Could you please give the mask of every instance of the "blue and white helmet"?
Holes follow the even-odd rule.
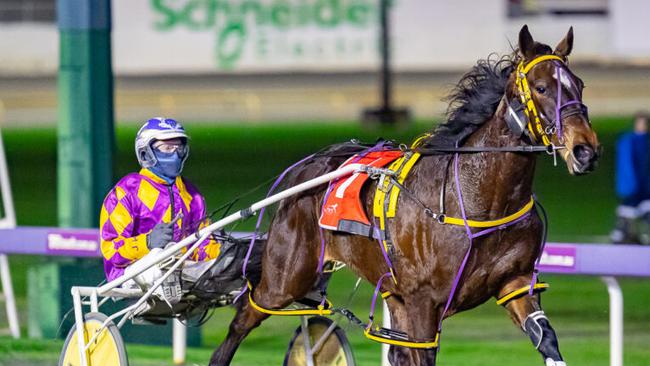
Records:
[[[151,146],[154,141],[159,140],[167,140],[177,138],[181,138],[187,141],[188,137],[183,126],[175,120],[161,117],[157,117],[148,120],[140,129],[136,135],[135,144],[135,150],[138,161],[142,168],[148,168],[153,167],[158,162]],[[186,152],[183,157],[183,164],[189,155]]]

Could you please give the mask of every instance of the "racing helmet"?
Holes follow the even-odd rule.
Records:
[[[157,117],[148,120],[139,130],[136,136],[135,143],[135,150],[138,161],[142,168],[148,168],[153,167],[158,162],[151,145],[154,141],[161,140],[167,140],[177,138],[181,138],[186,146],[180,155],[182,159],[183,164],[189,155],[189,149],[187,146],[187,141],[189,138],[185,131],[184,127],[180,123],[175,120],[162,117]]]

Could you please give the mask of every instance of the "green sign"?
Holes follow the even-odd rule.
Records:
[[[216,32],[215,45],[216,64],[221,69],[235,69],[240,63],[287,62],[318,60],[323,57],[334,59],[339,57],[350,58],[377,50],[375,45],[378,11],[378,0],[177,0],[151,0],[151,7],[155,14],[154,28],[160,32],[169,32],[179,29],[184,29],[198,32],[211,31]]]

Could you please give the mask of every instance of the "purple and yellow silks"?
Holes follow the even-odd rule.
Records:
[[[132,173],[122,178],[108,194],[104,201],[100,215],[100,239],[106,277],[110,281],[122,275],[126,267],[146,255],[150,251],[147,247],[146,238],[156,224],[163,222],[168,223],[181,212],[182,216],[174,226],[174,239],[175,243],[206,225],[204,218],[206,211],[203,197],[195,187],[181,177],[177,177],[173,185],[167,185],[163,180],[147,169],[143,169],[138,173]],[[219,256],[220,244],[212,240],[204,242],[190,258],[196,261],[210,260]]]

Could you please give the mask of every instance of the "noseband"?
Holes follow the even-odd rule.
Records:
[[[515,82],[519,98],[523,107],[524,113],[527,120],[526,127],[528,131],[527,135],[531,138],[532,142],[537,142],[541,139],[542,143],[547,147],[552,145],[551,138],[552,134],[555,133],[559,142],[562,142],[562,127],[561,120],[575,114],[581,113],[586,114],[588,109],[582,102],[580,92],[578,99],[570,100],[562,105],[562,73],[566,70],[570,74],[562,58],[555,55],[544,55],[536,58],[526,64],[522,60],[517,66]],[[526,77],[529,72],[538,64],[546,61],[554,61],[557,84],[557,98],[556,102],[554,128],[545,128],[542,122],[542,118],[532,97],[529,83]],[[509,113],[514,115],[521,128],[520,132],[524,132],[524,123],[516,117],[516,114],[508,104]]]

